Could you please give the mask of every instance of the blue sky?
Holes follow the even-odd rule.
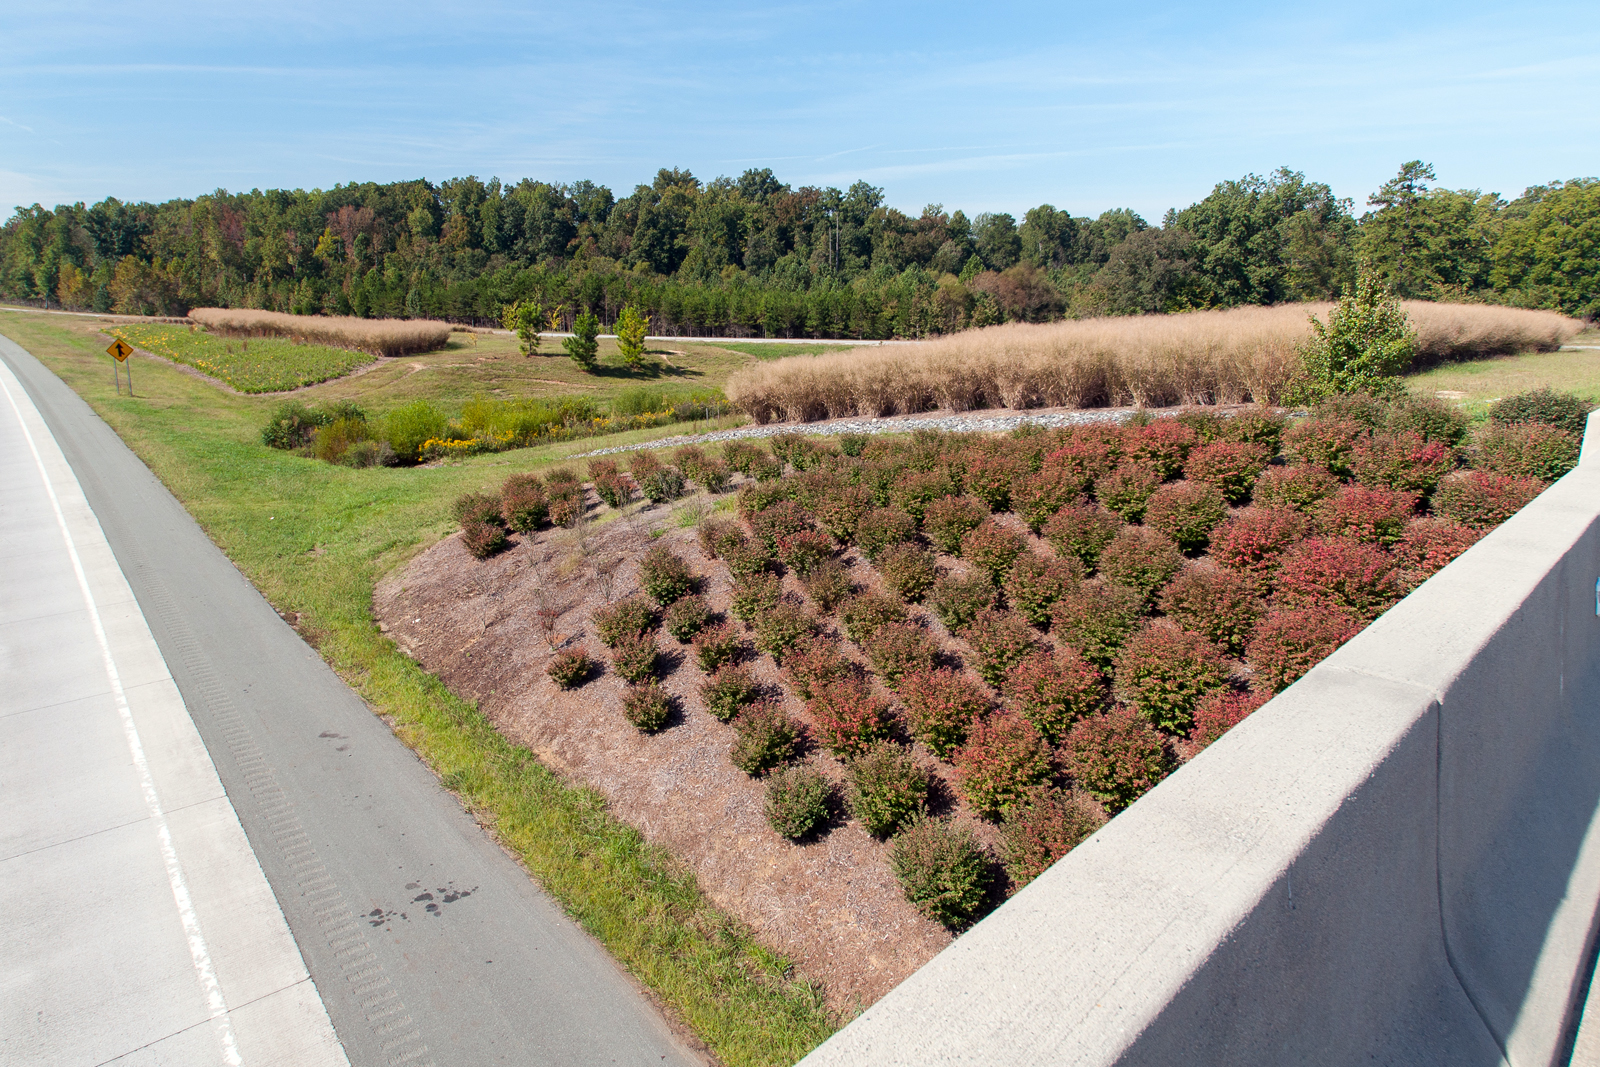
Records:
[[[1151,219],[1203,197],[1217,181],[1288,164],[1362,204],[1407,159],[1432,161],[1442,184],[1517,194],[1528,184],[1600,173],[1600,45],[1591,34],[1593,6],[1570,3],[1273,4],[887,3],[662,4],[342,3],[289,1],[268,6],[171,3],[9,5],[0,82],[0,207],[104,198],[160,200],[223,188],[328,187],[338,182],[466,175],[600,181],[623,195],[663,166],[687,167],[704,179],[766,165],[791,185],[872,182],[894,206],[1021,212],[1044,201],[1081,215],[1129,205]]]

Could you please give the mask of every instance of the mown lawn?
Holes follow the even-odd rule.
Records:
[[[691,873],[609,814],[596,792],[571,786],[499,735],[471,704],[455,697],[378,632],[370,606],[376,579],[452,529],[447,504],[462,492],[496,485],[513,471],[535,468],[596,446],[596,439],[486,456],[439,468],[342,468],[261,447],[256,435],[275,399],[231,395],[173,367],[145,359],[138,362],[138,397],[115,395],[103,339],[92,322],[0,312],[0,331],[28,349],[84,397],[179,498],[213,539],[281,612],[300,612],[303,631],[330,663],[525,864],[536,880],[729,1064],[790,1064],[826,1037],[837,1026],[814,989],[793,979],[789,965],[703,897]],[[682,431],[680,426],[597,439],[609,444],[648,440]]]
[[[1485,416],[1493,400],[1544,387],[1573,392],[1590,401],[1600,405],[1600,330],[1591,329],[1575,337],[1565,349],[1555,352],[1526,354],[1448,364],[1408,377],[1408,386],[1427,395],[1443,394],[1464,405],[1473,416]]]

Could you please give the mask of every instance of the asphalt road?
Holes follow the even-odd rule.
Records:
[[[0,336],[0,356],[20,379],[68,459],[139,605],[287,922],[352,1065],[694,1064],[700,1062],[607,954],[563,914],[465,813],[428,770],[294,632],[213,544],[169,492],[72,390],[10,340]]]

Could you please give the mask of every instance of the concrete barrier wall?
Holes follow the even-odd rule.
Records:
[[[808,1057],[807,1066],[907,1064],[1485,1064],[1564,1064],[1593,962],[1600,883],[1600,418],[1594,415],[1579,467],[1233,731],[1154,789]]]

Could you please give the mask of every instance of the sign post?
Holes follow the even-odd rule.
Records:
[[[116,361],[113,366],[114,370],[114,379],[119,396],[120,394],[120,376],[118,372],[119,366],[124,363],[133,352],[133,348],[120,338],[116,338],[107,350],[108,354],[112,355]],[[131,365],[128,365],[129,397],[133,396],[133,389],[131,377]]]

